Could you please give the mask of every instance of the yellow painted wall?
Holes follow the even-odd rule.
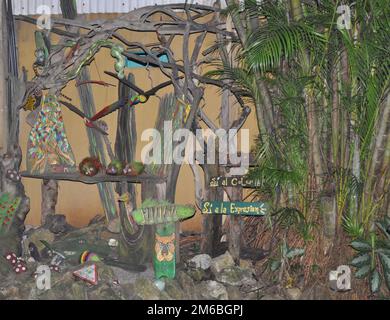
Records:
[[[88,223],[96,214],[104,214],[96,186],[70,182],[59,182],[59,198],[56,213],[66,214],[68,222],[76,226],[82,226]],[[63,113],[67,135],[78,163],[88,155],[88,141],[85,126],[80,118],[65,108]],[[22,22],[17,22],[19,58],[20,67],[24,66],[28,71],[28,78],[31,79],[33,75],[32,67],[35,47],[34,40],[35,26]],[[138,137],[137,152],[136,158],[140,159],[141,149],[148,143],[140,141],[141,134],[144,129],[153,128],[156,120],[159,99],[153,96],[147,103],[136,107],[136,117]],[[41,191],[41,180],[22,178],[27,194],[31,200],[31,210],[28,215],[26,223],[35,225],[39,225],[40,221]],[[116,84],[115,80],[104,74],[105,69],[114,72],[114,61],[111,57],[108,49],[102,49],[90,66],[91,79],[100,80]],[[193,176],[189,166],[185,165],[181,170],[177,187],[176,202],[181,204],[194,203],[194,187]],[[150,88],[168,79],[156,68],[151,68],[149,74],[145,68],[130,69],[135,76],[136,84],[140,87],[145,89]],[[204,100],[206,104],[205,110],[211,119],[218,123],[218,114],[220,107],[220,94],[217,88],[211,86],[206,88]],[[117,88],[109,88],[93,85],[93,92],[97,110],[117,100]],[[151,33],[137,33],[124,31],[120,33],[131,41],[150,42],[156,42],[155,34]],[[26,150],[26,144],[30,128],[24,120],[28,112],[22,111],[21,118],[21,124],[20,143],[24,153]],[[117,112],[104,118],[109,126],[109,137],[114,148]],[[80,105],[74,80],[62,92],[72,98],[72,102],[76,107]],[[249,128],[252,141],[257,136],[257,130],[255,118],[254,108],[244,127]],[[182,226],[184,230],[200,230],[200,214],[198,213],[194,219],[184,222]],[[179,58],[182,54],[182,48],[179,38],[174,44],[174,54]],[[205,45],[210,45],[214,40],[214,36],[209,36]],[[157,93],[161,96],[173,89],[169,88]],[[86,19],[96,19],[97,15],[89,15]],[[103,18],[112,18],[116,15],[108,15]],[[22,170],[25,170],[25,158],[22,165]],[[137,187],[138,199],[141,188]],[[103,16],[98,16],[100,20]],[[56,40],[55,35],[52,40]]]

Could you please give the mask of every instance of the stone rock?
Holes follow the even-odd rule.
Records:
[[[198,268],[196,269],[191,269],[187,271],[189,275],[190,275],[192,279],[198,282],[202,281],[203,280],[207,280],[206,277],[206,271],[202,269]]]
[[[122,292],[124,299],[129,300],[136,300],[137,297],[136,296],[134,288],[134,284],[132,283],[127,283],[123,285],[121,285],[122,291]]]
[[[212,280],[207,280],[209,281],[204,281],[200,283],[197,287],[199,294],[203,299],[212,300],[228,300],[228,293],[224,285],[222,285],[222,284]]]
[[[163,291],[161,291],[156,287],[152,281],[152,280],[144,278],[139,278],[135,281],[134,286],[134,288],[136,296],[143,300],[171,300],[171,299],[168,294],[167,294]]]
[[[182,288],[184,293],[188,299],[192,299],[196,300],[199,299],[193,279],[186,273],[183,271],[179,271],[177,274],[176,278],[178,282]]]
[[[103,282],[111,284],[115,281],[113,280],[117,280],[117,276],[116,275],[111,267],[107,265],[102,262],[89,262],[84,264],[85,266],[89,265],[94,264],[97,266],[97,270],[98,274],[99,282]]]
[[[224,269],[229,267],[233,267],[235,265],[234,261],[232,257],[228,251],[225,252],[225,253],[211,260],[211,271],[216,275],[222,271]]]
[[[240,259],[239,266],[244,269],[252,269],[253,267],[253,262],[250,260]]]
[[[12,273],[12,267],[6,259],[1,255],[0,258],[0,275],[7,277],[7,274],[8,276],[11,271]]]
[[[233,267],[224,268],[220,273],[216,274],[216,280],[224,284],[227,284],[233,286],[243,286],[243,285],[251,287],[252,286],[256,286],[257,282],[253,277],[252,272],[248,269],[243,269],[239,267],[235,266],[231,266]]]
[[[15,299],[19,297],[19,292],[20,294],[19,288],[15,286],[10,286],[6,287],[0,287],[0,300],[13,299]]]
[[[72,300],[87,300],[86,290],[86,286],[80,282],[79,281],[72,283],[71,290],[72,296]]]
[[[266,288],[266,284],[261,279],[256,282],[257,283],[245,284],[240,287],[240,290],[245,294],[250,295],[254,293],[256,295],[257,299],[259,298],[259,294]]]
[[[182,300],[186,299],[184,291],[183,291],[178,282],[178,281],[170,279],[166,279],[165,282],[165,292],[174,300]]]
[[[284,298],[279,295],[276,294],[276,295],[267,294],[263,296],[263,298],[262,296],[260,300],[285,300]]]
[[[192,259],[188,260],[188,266],[192,268],[195,268],[205,270],[209,269],[211,265],[212,258],[207,254],[201,254],[194,256]]]
[[[96,287],[93,287],[88,290],[88,299],[91,300],[118,300],[122,298],[107,284],[103,284]]]
[[[58,293],[58,291],[52,290],[47,290],[43,292],[43,293],[39,295],[39,300],[62,300],[64,297],[62,293]]]
[[[243,296],[243,300],[260,300],[262,296],[261,292],[257,291],[251,291],[253,292],[244,293]]]
[[[234,286],[226,286],[226,288],[228,295],[229,300],[241,300],[243,299],[242,294],[239,289],[238,287]]]
[[[148,266],[147,270],[141,273],[125,270],[121,268],[112,266],[110,268],[113,270],[115,277],[119,282],[122,285],[130,283],[134,283],[137,278],[141,276],[145,278],[154,279],[154,272],[151,266]]]
[[[290,300],[299,300],[302,294],[301,290],[298,288],[288,288],[286,291],[286,293],[287,295]]]
[[[301,300],[332,300],[329,290],[326,286],[322,285],[315,285],[312,287],[307,289],[303,292],[301,296]]]
[[[45,226],[46,229],[55,234],[59,234],[64,233],[71,230],[73,228],[67,223],[65,215],[57,214],[54,215],[49,215],[46,217]]]
[[[45,248],[45,247],[41,241],[42,240],[46,241],[47,243],[52,244],[54,240],[55,235],[48,230],[44,228],[39,228],[34,230],[33,230],[31,234],[28,236],[30,242],[33,242],[40,252],[41,251]]]

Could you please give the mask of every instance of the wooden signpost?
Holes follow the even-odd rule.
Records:
[[[143,202],[142,206],[138,209],[133,211],[132,215],[137,224],[144,225],[156,225],[154,256],[153,254],[153,262],[156,279],[167,278],[174,279],[176,272],[176,243],[177,241],[175,232],[176,230],[175,222],[185,220],[191,218],[195,213],[195,208],[192,206],[177,205],[171,204],[166,201],[157,201],[149,199]]]
[[[239,176],[225,177],[220,176],[216,177],[212,177],[210,180],[210,187],[234,187],[253,188],[257,188],[261,186],[261,184],[260,180],[253,179],[243,176]]]
[[[268,212],[269,208],[268,204],[261,202],[234,202],[212,201],[204,201],[202,204],[202,214],[219,214],[226,215],[249,216],[264,216]]]

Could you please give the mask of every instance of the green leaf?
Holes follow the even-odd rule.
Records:
[[[390,239],[390,234],[387,233],[386,226],[384,222],[377,222],[376,225],[382,232],[387,238],[388,239]]]
[[[370,270],[370,265],[365,265],[363,266],[356,271],[355,276],[355,277],[360,279],[366,277],[368,274]]]
[[[378,253],[380,257],[380,260],[382,264],[384,269],[388,272],[390,272],[390,257],[387,255],[379,251]]]
[[[290,259],[291,259],[298,256],[302,256],[304,254],[305,250],[304,248],[296,248],[289,250],[289,251],[286,255],[287,258]]]
[[[351,247],[356,250],[358,251],[367,252],[371,251],[371,246],[365,241],[360,241],[356,240],[356,241],[351,242]]]
[[[275,261],[272,261],[271,266],[271,271],[275,271],[280,267],[281,263],[281,262],[277,260],[273,260]]]
[[[388,289],[389,291],[390,289],[390,271],[386,270],[384,270],[384,276],[386,285]]]
[[[389,257],[390,257],[390,249],[386,248],[382,248],[375,250],[379,253],[381,253]]]
[[[375,269],[371,275],[371,279],[370,281],[371,289],[372,293],[376,293],[380,288],[381,284],[381,277],[378,271],[376,270]]]
[[[351,262],[351,265],[355,267],[360,267],[366,264],[369,264],[370,262],[371,255],[368,253],[364,253],[366,254],[361,254],[356,256]]]

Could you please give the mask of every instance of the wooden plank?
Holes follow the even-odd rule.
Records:
[[[203,201],[201,210],[202,214],[219,214],[226,215],[249,216],[264,216],[268,212],[269,208],[268,203],[258,202],[236,202],[214,201]]]
[[[87,184],[95,184],[109,182],[121,182],[136,183],[151,182],[158,183],[165,182],[167,178],[148,174],[142,174],[138,176],[124,176],[126,175],[115,176],[103,174],[99,174],[92,177],[88,177],[83,175],[79,173],[54,173],[34,174],[25,171],[21,173],[21,177],[47,180],[51,179],[53,180],[72,181],[79,182]]]

